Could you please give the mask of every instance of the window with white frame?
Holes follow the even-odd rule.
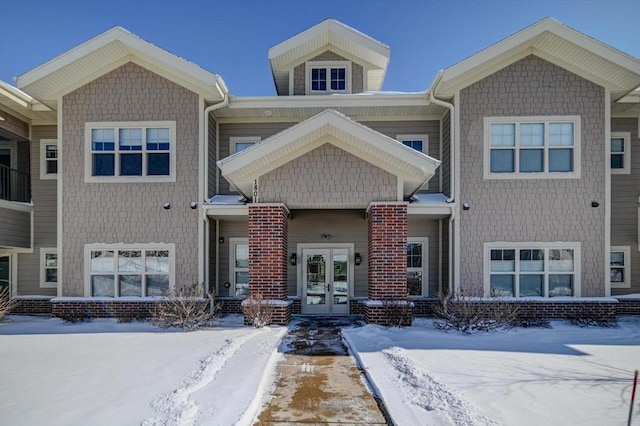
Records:
[[[631,174],[631,142],[630,144],[631,137],[629,132],[616,132],[611,134],[611,153],[610,166],[612,174]]]
[[[92,244],[85,246],[85,265],[87,278],[86,295],[94,297],[140,297],[167,296],[173,287],[174,279],[174,263],[175,250],[173,244],[110,244],[104,245]]]
[[[484,119],[485,146],[484,163],[484,178],[489,179],[564,178],[580,178],[580,138],[581,122],[579,116],[563,116],[561,117],[489,117]]]
[[[409,238],[407,245],[407,292],[408,296],[428,296],[428,279],[427,268],[428,238]]]
[[[630,246],[612,246],[610,250],[610,279],[612,288],[631,288],[631,270],[630,266],[631,256],[631,250]]]
[[[415,134],[411,135],[397,135],[396,139],[404,145],[414,149],[414,150],[425,153],[428,153],[428,135],[424,134]]]
[[[230,291],[230,296],[247,296],[249,292],[249,246],[247,238],[230,238],[230,258],[231,264],[229,269],[230,273],[230,281],[232,284]]]
[[[58,171],[58,147],[57,140],[53,139],[40,139],[40,178],[44,180],[49,179],[56,179]]]
[[[261,140],[261,137],[257,136],[249,136],[247,137],[230,137],[230,152],[233,154],[243,151],[253,146]]]
[[[57,288],[58,280],[58,263],[57,248],[40,248],[40,288]]]
[[[485,243],[485,293],[492,297],[534,297],[577,296],[580,292],[580,243]]]
[[[85,128],[86,145],[85,166],[85,182],[142,182],[175,181],[175,156],[176,144],[175,121],[164,121],[162,122],[131,122],[109,123],[86,123]]]
[[[306,63],[307,94],[337,93],[350,93],[351,89],[350,85],[351,67],[351,62],[347,61],[315,61]]]

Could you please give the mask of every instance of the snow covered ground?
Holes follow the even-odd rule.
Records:
[[[400,425],[586,425],[602,426],[626,424],[634,369],[640,369],[640,317],[621,319],[619,328],[581,328],[558,321],[552,322],[553,329],[520,329],[468,336],[457,332],[445,333],[433,328],[431,320],[417,319],[413,327],[390,329],[372,325],[343,330],[343,335],[382,397],[394,421]],[[640,405],[637,394],[633,425],[640,425]]]
[[[244,327],[240,316],[227,318],[219,327],[187,333],[165,331],[144,323],[121,324],[109,319],[77,324],[66,323],[61,320],[12,316],[9,321],[0,323],[0,425],[190,425],[197,424],[216,425],[249,424],[259,405],[267,385],[262,378],[264,372],[273,368],[279,356],[276,349],[287,329],[279,326],[260,329]]]

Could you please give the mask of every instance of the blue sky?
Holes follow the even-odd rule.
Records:
[[[0,39],[0,79],[7,82],[112,27],[118,25],[167,50],[222,76],[232,93],[237,96],[276,95],[266,53],[269,48],[329,17],[336,19],[390,46],[391,60],[383,90],[414,91],[427,89],[437,72],[483,49],[546,16],[554,17],[567,25],[635,57],[640,58],[640,0],[515,0],[473,1],[447,0],[324,0],[319,2],[303,0],[207,0],[201,1],[123,0],[20,0],[2,2],[3,30]]]

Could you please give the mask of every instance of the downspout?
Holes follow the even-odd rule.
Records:
[[[435,104],[449,109],[450,113],[450,139],[449,143],[450,157],[450,196],[447,202],[452,204],[455,200],[454,198],[456,191],[454,166],[455,168],[455,108],[453,104],[436,98],[434,94],[441,80],[443,71],[441,69],[436,76],[429,90],[429,101]],[[449,291],[451,295],[453,287],[453,222],[455,219],[455,210],[452,206],[449,221],[449,248],[448,246],[449,255],[448,264],[449,262],[448,279]]]
[[[216,85],[218,89],[223,95],[223,100],[216,104],[208,106],[204,109],[203,130],[204,140],[205,138],[204,151],[205,163],[204,165],[205,171],[203,188],[205,188],[205,194],[200,194],[203,199],[202,203],[206,200],[209,195],[208,190],[209,162],[209,125],[209,114],[213,111],[227,106],[229,102],[229,94],[223,81],[221,81],[220,77],[216,76],[217,81]],[[205,260],[204,264],[205,270],[205,275],[208,280],[209,274],[209,252],[210,244],[205,243]],[[218,282],[219,245],[216,238],[216,286]],[[202,216],[200,220],[208,224],[208,217],[205,209],[201,207]],[[213,314],[215,309],[215,301],[211,297],[210,304],[210,313]],[[210,239],[210,232],[203,236],[204,239]],[[218,154],[218,141],[216,141],[216,157]],[[218,229],[218,220],[216,220],[216,232]],[[219,140],[217,132],[215,138]],[[209,287],[209,282],[207,282],[207,290]],[[209,229],[209,226],[205,226],[205,229]],[[209,296],[211,294],[208,290]]]

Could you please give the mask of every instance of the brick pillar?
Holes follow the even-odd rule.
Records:
[[[266,299],[287,300],[287,250],[288,210],[284,204],[249,204],[249,293],[260,294]]]
[[[406,269],[407,217],[407,203],[402,202],[390,203],[371,203],[367,211],[368,219],[368,295],[369,301],[365,303],[365,318],[367,322],[386,323],[383,313],[387,308],[381,304],[386,300],[402,300],[407,298]]]
[[[287,283],[288,217],[289,211],[285,205],[272,203],[258,204],[249,204],[249,218],[248,222],[249,234],[249,294],[260,294],[264,300],[275,302],[272,323],[285,324],[289,322],[291,313],[291,303],[287,301]]]

